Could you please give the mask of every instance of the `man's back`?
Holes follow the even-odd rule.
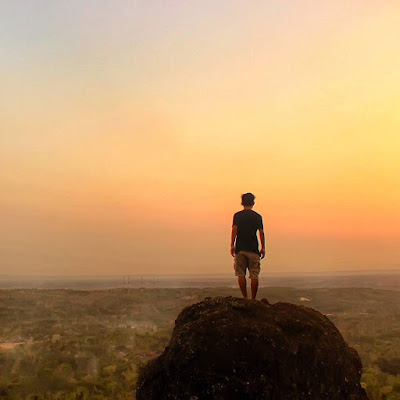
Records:
[[[235,250],[237,254],[240,251],[248,251],[253,252],[260,255],[258,244],[257,236],[256,234],[258,229],[263,229],[263,225],[262,216],[254,211],[250,209],[245,209],[234,214],[233,222],[233,226],[237,226],[237,233],[236,246]]]

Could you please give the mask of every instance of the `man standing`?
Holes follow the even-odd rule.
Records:
[[[260,270],[260,257],[262,260],[265,256],[265,239],[262,216],[254,211],[252,209],[255,203],[255,196],[251,193],[242,194],[242,202],[243,210],[234,214],[231,238],[231,255],[235,258],[234,263],[235,275],[238,276],[238,281],[243,297],[247,299],[246,272],[248,268],[251,281],[251,286],[252,300],[255,300],[258,288],[258,278]],[[257,229],[259,233],[261,248],[259,251],[257,236]]]

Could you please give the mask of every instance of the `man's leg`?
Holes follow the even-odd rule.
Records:
[[[248,299],[247,293],[246,280],[245,276],[247,265],[247,260],[242,251],[239,251],[235,256],[234,266],[235,272],[235,274],[238,278],[238,283],[242,294],[244,298]]]
[[[256,298],[257,293],[258,289],[259,282],[258,278],[252,278],[251,281],[251,286],[252,300],[255,300]]]
[[[244,298],[246,299],[248,298],[247,291],[246,279],[245,276],[238,276],[238,281],[240,289]]]
[[[252,300],[255,300],[256,298],[257,293],[259,284],[259,279],[258,279],[260,271],[260,257],[258,254],[254,253],[250,253],[248,254],[249,260],[249,270],[251,282],[251,286]]]

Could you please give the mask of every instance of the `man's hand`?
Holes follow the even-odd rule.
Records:
[[[260,252],[261,256],[261,259],[265,258],[265,252],[266,254],[265,248],[261,248]]]
[[[233,257],[235,257],[235,243],[237,236],[237,232],[238,228],[237,225],[233,225],[232,227],[231,238],[231,247],[230,252]]]

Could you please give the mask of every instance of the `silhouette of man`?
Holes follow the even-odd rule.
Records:
[[[231,237],[231,254],[234,258],[234,266],[235,274],[238,278],[238,283],[243,296],[247,300],[246,270],[248,270],[251,282],[251,288],[252,300],[255,300],[258,288],[258,278],[260,271],[260,259],[265,258],[265,239],[262,216],[253,210],[255,197],[251,192],[241,195],[243,210],[234,214]],[[259,251],[257,236],[257,230],[259,234],[261,246]]]

